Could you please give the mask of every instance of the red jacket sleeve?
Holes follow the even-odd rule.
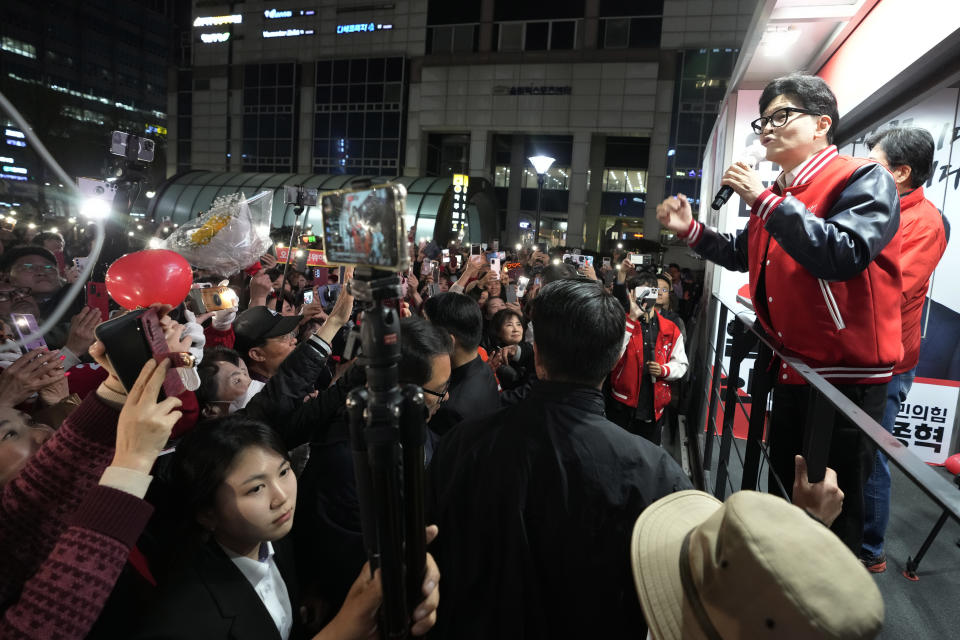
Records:
[[[939,228],[931,223],[934,219],[927,217],[912,217],[901,226],[901,254],[900,263],[901,267],[903,300],[908,301],[919,295],[927,284],[941,257],[945,248],[945,241],[939,242],[943,237],[942,224],[938,217],[935,221]]]
[[[206,348],[217,346],[221,346],[232,349],[235,343],[235,334],[232,327],[225,330],[218,330],[211,326],[204,327],[204,333],[206,340]]]

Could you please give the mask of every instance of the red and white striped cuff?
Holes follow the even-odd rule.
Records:
[[[702,236],[703,230],[703,225],[695,219],[692,219],[688,229],[683,233],[678,234],[678,237],[686,242],[689,246],[693,246],[699,241]]]
[[[669,366],[667,365],[662,365],[661,368],[662,372],[660,377],[664,378],[668,377],[670,373]]]
[[[771,189],[767,189],[757,198],[752,208],[752,212],[756,215],[765,223],[773,210],[776,209],[785,198],[774,194]]]

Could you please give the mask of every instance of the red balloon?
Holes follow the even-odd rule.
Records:
[[[192,270],[185,258],[173,251],[162,249],[151,249],[125,255],[113,262],[106,273],[106,285],[108,293],[118,304],[127,309],[135,309],[157,303],[177,306],[185,299],[192,285]]]
[[[945,466],[947,470],[951,473],[955,475],[960,475],[960,453],[949,456],[945,462]]]

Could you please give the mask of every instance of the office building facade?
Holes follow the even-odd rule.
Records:
[[[180,66],[169,98],[171,148],[167,171],[203,170],[236,172],[429,176],[470,175],[471,185],[485,185],[497,195],[501,234],[510,243],[529,233],[537,203],[537,175],[526,157],[543,153],[556,159],[544,178],[542,235],[553,244],[598,248],[612,230],[620,237],[650,236],[656,228],[651,203],[676,190],[698,191],[697,161],[738,50],[756,6],[755,0],[659,0],[641,3],[624,0],[560,0],[546,4],[527,0],[466,0],[456,3],[416,0],[379,3],[322,1],[302,3],[252,2],[221,4],[195,0],[190,31],[182,34]]]

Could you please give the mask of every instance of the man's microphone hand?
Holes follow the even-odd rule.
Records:
[[[657,218],[662,226],[678,234],[683,234],[687,232],[690,227],[692,219],[692,210],[685,194],[679,194],[678,196],[665,199],[662,203],[657,206]]]
[[[721,184],[731,187],[744,201],[751,208],[759,195],[766,189],[763,185],[758,172],[749,165],[743,162],[737,162],[730,166],[724,174],[721,180]]]

